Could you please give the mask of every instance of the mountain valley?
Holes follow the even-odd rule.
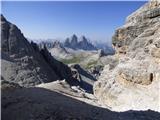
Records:
[[[126,18],[125,24],[116,30],[112,38],[112,44],[113,48],[108,45],[103,45],[103,43],[93,43],[84,36],[78,37],[74,34],[63,42],[60,40],[42,41],[38,43],[27,39],[22,32],[17,26],[10,22],[1,14],[1,93],[2,91],[1,100],[1,110],[2,120],[159,120],[160,116],[160,44],[160,1],[148,1],[140,8]]]

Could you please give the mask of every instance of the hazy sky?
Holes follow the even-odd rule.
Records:
[[[36,39],[61,38],[63,39],[72,35],[72,34],[76,34],[79,36],[84,35],[92,40],[98,40],[105,41],[110,40],[116,28],[117,28],[124,24],[126,17],[130,14],[136,10],[146,2],[137,1],[128,2],[130,1],[120,2],[109,1],[97,2],[59,2],[53,1],[43,2],[45,1],[39,2],[12,2],[7,2],[2,2],[2,12],[5,17],[11,22],[15,24],[20,28],[22,32],[27,38]]]

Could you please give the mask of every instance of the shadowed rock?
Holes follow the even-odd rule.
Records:
[[[78,120],[159,120],[160,116],[160,114],[156,112],[150,110],[144,111],[136,111],[116,112],[110,111],[110,110],[94,106],[88,104],[75,99],[58,93],[53,91],[48,90],[43,88],[17,88],[18,87],[15,88],[11,90],[2,89],[2,111],[1,116],[2,114],[2,120],[9,120],[13,119],[16,120],[47,120]],[[9,83],[3,83],[3,85],[8,84],[9,87]],[[12,87],[13,88],[13,84]]]
[[[2,55],[2,76],[5,80],[12,81],[18,83],[23,86],[33,86],[41,83],[50,82],[56,80],[61,80],[65,79],[69,82],[72,83],[73,77],[72,79],[72,74],[70,68],[62,63],[54,59],[45,47],[39,50],[38,45],[33,42],[29,43],[18,28],[13,24],[9,22],[5,19],[3,15],[1,15],[1,30],[2,28],[1,37],[2,47],[1,51]]]
[[[77,50],[77,49],[88,50],[97,50],[97,48],[88,41],[85,36],[80,37],[80,38],[79,42],[78,39],[76,35],[74,34],[70,39],[68,38],[65,40],[64,45],[66,47],[71,48]]]

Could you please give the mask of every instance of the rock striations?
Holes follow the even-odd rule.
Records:
[[[37,45],[38,44],[32,43],[34,42],[29,43],[18,28],[13,24],[9,22],[1,15],[1,49],[2,57],[1,61],[2,65],[2,73],[1,75],[4,80],[15,82],[23,86],[33,86],[37,84],[54,81],[54,80],[63,79],[68,79],[72,80],[72,73],[69,67],[58,61],[53,58],[45,47],[43,49],[39,49]]]
[[[113,67],[106,65],[99,79],[94,86],[94,93],[97,98],[104,104],[109,105],[114,110],[118,110],[120,111],[132,109],[140,110],[149,109],[160,111],[160,87],[159,89],[160,83],[160,25],[160,2],[156,1],[150,1],[128,17],[127,16],[126,24],[120,28],[116,30],[115,34],[113,37],[113,46],[115,47],[116,53],[113,57],[118,63]]]
[[[92,70],[93,74],[100,75],[99,80],[93,83],[94,77],[88,72],[84,70],[77,64],[73,65],[70,67],[55,59],[47,49],[45,45],[41,49],[33,42],[29,43],[18,28],[16,26],[9,22],[1,15],[1,54],[2,72],[1,76],[2,104],[2,120],[9,120],[13,119],[18,120],[159,120],[160,116],[159,112],[154,111],[160,111],[160,94],[159,96],[160,88],[159,89],[160,81],[160,16],[159,11],[160,7],[160,3],[152,0],[127,18],[126,24],[117,30],[113,38],[113,45],[116,51],[116,54],[112,56],[102,57],[101,61],[107,65],[102,70],[102,66],[97,67]],[[90,50],[93,47],[85,48],[87,41],[83,36],[81,42],[77,42],[77,37],[73,35],[70,45],[70,40],[66,40],[65,45],[78,46],[82,45],[84,49]],[[67,55],[67,52],[59,42],[55,42],[52,46],[59,52],[63,52]],[[94,84],[94,95],[88,93],[79,87],[84,88],[92,93],[92,84]],[[103,56],[103,52],[99,51],[99,56]],[[124,112],[114,112],[116,111],[126,111]],[[98,61],[93,61],[93,63],[97,63]],[[101,74],[98,72],[103,70]],[[92,57],[95,60],[95,56]],[[133,111],[135,110],[141,110],[139,111]]]

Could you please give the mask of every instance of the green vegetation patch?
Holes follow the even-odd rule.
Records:
[[[92,61],[88,63],[85,68],[88,69],[89,69],[93,67],[97,64],[97,61]]]
[[[81,59],[80,61],[80,57],[74,57],[70,59],[62,59],[61,62],[64,62],[62,63],[66,64],[79,63],[80,63]]]

